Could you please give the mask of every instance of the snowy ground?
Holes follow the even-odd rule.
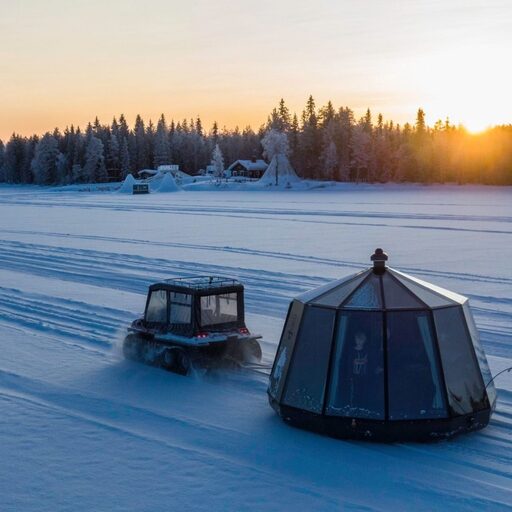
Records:
[[[222,274],[238,276],[245,284],[249,327],[264,334],[264,359],[271,363],[289,301],[294,295],[365,267],[376,246],[382,246],[390,255],[390,265],[469,296],[493,373],[512,364],[512,192],[511,188],[356,186],[305,192],[184,192],[143,196],[6,186],[0,188],[0,511],[235,510],[509,510],[512,506],[512,375],[507,373],[498,379],[498,407],[489,427],[480,433],[432,445],[385,445],[337,441],[285,426],[267,405],[265,376],[258,374],[227,374],[204,378],[185,378],[122,360],[117,344],[122,328],[142,311],[147,285],[156,279],[187,274]]]

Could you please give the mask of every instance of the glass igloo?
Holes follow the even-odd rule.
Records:
[[[433,440],[483,428],[487,425],[496,402],[496,393],[467,298],[410,276],[386,266],[387,255],[378,248],[372,257],[373,267],[341,280],[333,282],[297,297],[291,303],[271,373],[268,390],[270,404],[285,421],[296,426],[341,438],[360,438],[389,441],[408,440]]]

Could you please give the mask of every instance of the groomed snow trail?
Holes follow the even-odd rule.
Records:
[[[123,328],[143,310],[147,286],[157,279],[182,275],[218,274],[235,276],[245,282],[249,328],[264,334],[264,362],[272,362],[288,303],[294,295],[367,266],[370,253],[379,245],[389,252],[390,265],[469,296],[493,373],[512,365],[512,276],[509,258],[512,247],[512,190],[471,187],[341,187],[336,190],[300,192],[192,192],[143,196],[79,192],[0,186],[0,455],[0,511],[117,510],[509,510],[512,506],[512,375],[505,374],[496,381],[500,398],[490,426],[480,433],[431,445],[385,445],[337,441],[284,426],[266,403],[266,377],[258,373],[226,373],[213,376],[185,378],[123,360],[118,351]]]

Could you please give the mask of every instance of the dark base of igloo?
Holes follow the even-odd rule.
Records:
[[[451,438],[461,434],[477,431],[487,426],[489,422],[491,413],[490,409],[483,410],[472,414],[446,419],[418,420],[382,421],[320,415],[277,403],[273,398],[269,397],[270,404],[282,419],[290,425],[335,438],[361,440],[380,442],[431,442]]]

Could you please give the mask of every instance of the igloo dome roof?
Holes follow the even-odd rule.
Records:
[[[378,264],[383,260],[377,259],[380,254],[378,248],[374,256],[374,267],[336,281],[327,284],[298,296],[297,300],[309,304],[327,307],[366,310],[403,309],[432,309],[463,304],[467,298],[454,292],[442,288],[391,268]],[[383,258],[388,256],[382,252]]]

